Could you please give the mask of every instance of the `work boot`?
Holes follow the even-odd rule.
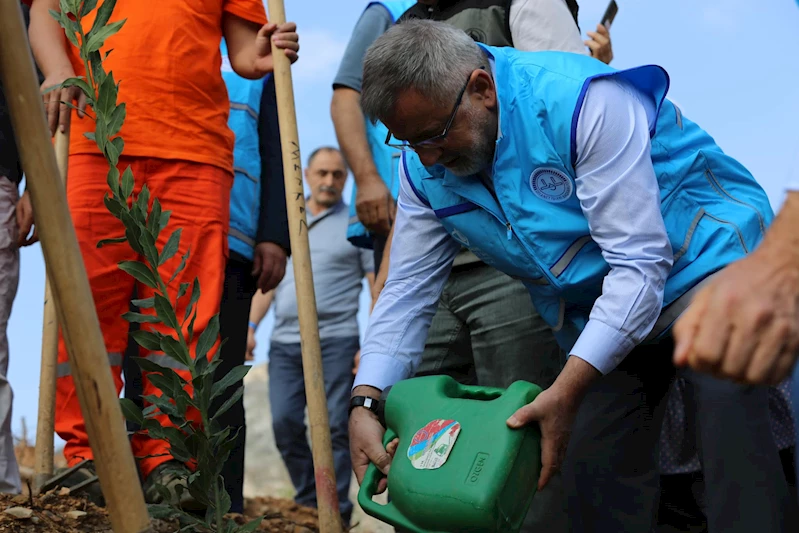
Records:
[[[185,466],[177,461],[168,461],[155,468],[146,479],[143,486],[145,501],[149,504],[167,504],[175,505],[186,511],[203,512],[207,508],[190,495],[187,480],[190,473]],[[165,499],[164,489],[158,489],[158,485],[164,487],[170,498]],[[182,489],[178,489],[179,485]]]
[[[105,501],[98,479],[94,462],[89,460],[78,464],[69,468],[60,468],[56,470],[54,476],[43,484],[42,488],[42,492],[47,492],[51,490],[65,487],[70,489],[70,494],[79,497],[87,499],[99,507],[105,507]]]

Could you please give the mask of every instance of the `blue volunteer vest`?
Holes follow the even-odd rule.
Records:
[[[415,192],[431,208],[451,235],[488,264],[524,282],[540,315],[553,327],[560,345],[569,351],[583,329],[595,300],[601,295],[603,279],[610,269],[593,239],[575,193],[576,128],[578,116],[590,81],[600,77],[614,77],[633,85],[658,104],[658,115],[650,127],[653,163],[660,187],[661,210],[674,255],[674,264],[665,286],[664,309],[650,339],[668,330],[690,298],[680,298],[709,275],[756,248],[773,216],[766,194],[742,165],[722,152],[710,135],[686,118],[666,97],[669,81],[667,73],[657,65],[618,71],[590,57],[558,52],[523,53],[513,49],[482,46],[494,59],[502,136],[497,142],[493,167],[493,180],[498,203],[479,179],[459,179],[440,166],[424,167],[414,153],[403,155],[404,169]]]
[[[235,135],[234,156],[234,181],[230,197],[230,227],[228,241],[230,249],[252,260],[253,256],[260,209],[261,165],[258,129],[260,106],[265,80],[249,80],[241,77],[232,70],[227,53],[226,43],[223,38],[221,45],[222,61],[222,75],[227,87],[230,101],[230,111],[228,125]]]
[[[393,198],[397,199],[399,188],[398,171],[401,152],[385,145],[388,130],[382,123],[372,124],[370,120],[365,120],[366,133],[374,163],[378,172],[390,191]],[[349,221],[347,233],[347,239],[356,246],[366,248],[372,248],[372,238],[369,232],[358,219],[355,204],[357,189],[353,185],[351,201],[349,208]],[[381,5],[388,11],[392,18],[392,22],[396,22],[401,15],[412,6],[416,4],[416,0],[386,0],[388,1],[371,2],[367,5],[367,9],[373,5]]]

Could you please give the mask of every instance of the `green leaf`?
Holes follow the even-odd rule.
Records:
[[[152,438],[160,440],[164,438],[163,427],[160,421],[155,418],[144,419],[144,422],[141,428],[147,431]],[[152,395],[146,395],[141,398],[145,401],[157,405],[153,400],[157,400],[159,397]]]
[[[158,408],[154,405],[150,405],[143,410],[142,413],[145,419],[150,418],[154,416],[158,416],[159,412]]]
[[[60,4],[62,12],[66,12],[73,15],[78,15],[81,0],[65,0],[67,1],[61,0]]]
[[[106,51],[103,57],[103,61],[105,61],[113,50],[114,49],[108,49],[110,50]]]
[[[144,253],[139,242],[138,235],[139,233],[137,228],[133,228],[126,230],[126,238],[128,242],[132,249],[138,254],[142,254]],[[120,218],[132,218],[129,214],[123,211]]]
[[[154,307],[154,297],[150,297],[145,299],[133,299],[131,302],[132,304],[140,309],[146,309]]]
[[[91,52],[98,51],[103,45],[106,39],[118,32],[127,20],[121,20],[109,24],[95,31],[94,26],[88,36],[85,49]],[[95,23],[98,22],[96,18]]]
[[[236,531],[236,533],[252,533],[256,531],[261,524],[261,522],[265,519],[265,515],[263,515],[249,522],[245,525],[239,527]]]
[[[149,513],[152,518],[165,520],[170,519],[177,515],[181,514],[181,511],[172,506],[168,504],[151,504],[146,506]]]
[[[188,368],[191,366],[191,362],[187,348],[181,343],[173,337],[166,335],[161,340],[161,349],[164,353]]]
[[[158,262],[158,266],[162,265],[177,253],[183,228],[177,228],[170,236],[162,250]]]
[[[114,9],[117,0],[104,0],[97,13],[96,19],[95,20],[90,31],[90,33],[106,25]]]
[[[136,341],[139,346],[151,351],[160,351],[160,338],[154,332],[143,330],[137,330],[130,333],[131,337]],[[144,316],[150,316],[149,314]]]
[[[107,209],[117,218],[121,218],[122,214],[126,209],[127,206],[119,201],[116,197],[112,197],[106,193],[104,196],[104,203]]]
[[[221,379],[213,385],[211,396],[211,401],[222,394],[230,387],[240,382],[244,379],[251,367],[246,365],[242,365],[233,368]]]
[[[175,313],[170,301],[164,296],[156,293],[154,303],[156,312],[163,323],[174,330],[178,330],[179,326]]]
[[[117,88],[114,80],[113,73],[109,73],[99,86],[97,103],[95,110],[98,116],[101,116],[105,119],[107,127],[110,123],[110,118],[116,107],[117,93]]]
[[[192,287],[192,293],[185,314],[184,318],[184,322],[188,319],[189,315],[190,315],[194,306],[200,298],[200,288],[199,279],[195,276]],[[188,257],[188,250],[186,255]]]
[[[125,312],[122,316],[126,321],[134,323],[159,323],[161,322],[159,318],[155,316],[149,315],[133,312]]]
[[[240,386],[222,405],[217,412],[213,415],[213,420],[218,420],[220,416],[232,407],[242,396],[244,391],[244,387]]]
[[[147,219],[147,226],[150,231],[155,235],[159,234],[161,229],[160,227],[161,207],[160,202],[158,198],[154,198],[153,200],[151,209]]]
[[[141,426],[144,424],[144,417],[141,411],[133,401],[129,399],[125,398],[120,398],[120,404],[123,414],[128,421],[135,423]]]
[[[179,391],[187,382],[182,378],[171,368],[158,364],[151,359],[136,357],[134,359],[143,372],[162,375],[174,382],[175,389]],[[173,400],[179,394],[173,394],[172,396]],[[153,349],[160,351],[161,349],[159,345],[159,348]],[[165,358],[169,356],[161,356]]]
[[[176,301],[178,301],[186,294],[188,290],[189,284],[188,282],[181,282],[179,285],[179,289],[176,297]]]
[[[220,496],[219,507],[223,515],[228,513],[230,509],[231,505],[231,500],[229,495],[227,491],[225,491],[223,486],[220,492]],[[218,483],[220,481],[215,481]]]
[[[50,9],[48,11],[51,17],[55,19],[57,22],[61,23],[62,17],[62,13],[59,11],[54,10]]]
[[[95,135],[95,133],[93,132],[84,132],[83,135],[88,139],[96,142]]]
[[[93,77],[95,85],[99,87],[102,84],[106,77],[106,74],[102,66],[101,56],[98,50],[90,53],[88,59],[90,63]]]
[[[118,136],[111,140],[110,144],[112,144],[118,152],[121,155],[124,149],[124,141],[122,137]]]
[[[133,276],[138,281],[154,289],[158,287],[152,273],[146,265],[138,261],[123,261],[118,264],[119,268]]]
[[[101,152],[105,153],[105,146],[108,141],[107,128],[105,122],[102,120],[97,120],[95,123],[95,133],[97,145]]]
[[[156,242],[153,236],[145,226],[140,227],[139,243],[149,264],[154,265],[158,265],[158,251],[156,247]],[[144,217],[142,214],[142,224]]]
[[[107,182],[110,188],[115,196],[119,196],[119,170],[114,166],[109,168],[107,175]]]
[[[171,284],[176,278],[185,268],[188,259],[190,255],[190,248],[187,248],[186,253],[182,256],[181,261],[177,268],[173,274],[170,278],[168,284]],[[188,316],[189,309],[187,309],[186,317]],[[183,318],[185,323],[186,318]]]
[[[81,17],[85,16],[93,10],[94,10],[97,4],[97,0],[84,0],[82,6],[80,10],[80,15]]]
[[[121,193],[125,199],[129,198],[133,190],[135,182],[131,167],[129,165],[125,170],[122,175],[122,182]]]
[[[144,219],[146,222],[146,216],[147,210],[149,203],[150,197],[150,193],[149,189],[146,184],[143,184],[142,188],[136,199],[136,204],[141,210],[145,215]],[[151,234],[155,232],[150,231]]]
[[[153,373],[149,373],[147,376],[148,381],[164,394],[158,401],[153,401],[154,404],[158,405],[162,412],[166,414],[178,414],[176,406],[169,401],[169,398],[175,396],[176,391],[174,387],[174,383],[168,377],[161,374]],[[163,406],[164,402],[169,405]]]
[[[120,153],[117,146],[112,142],[106,142],[104,145],[104,153],[107,159],[111,165],[115,166],[118,164]]]
[[[73,77],[65,80],[60,86],[64,88],[71,87],[78,87],[87,97],[92,98],[94,97],[94,91],[84,78],[80,77]]]
[[[187,330],[189,337],[188,342],[193,342],[194,326],[197,315],[197,310],[195,309],[192,316],[188,326]]]
[[[160,229],[162,230],[167,227],[171,215],[171,211],[163,211],[161,214],[160,225]]]
[[[128,242],[126,237],[119,237],[115,238],[104,239],[100,240],[97,245],[97,248],[101,248],[104,246],[112,244],[120,244]]]

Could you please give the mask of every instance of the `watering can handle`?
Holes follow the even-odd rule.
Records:
[[[506,390],[502,388],[463,385],[458,385],[459,398],[487,401],[493,400],[499,398]]]
[[[372,498],[376,493],[379,482],[384,476],[372,462],[368,466],[358,494],[358,502],[361,507],[366,513],[402,530],[414,533],[422,533],[424,532],[414,525],[395,507],[394,503],[390,501],[384,505],[374,501]],[[398,436],[390,428],[386,432],[383,442],[384,446]]]

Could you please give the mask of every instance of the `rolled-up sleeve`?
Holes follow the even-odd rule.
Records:
[[[381,390],[413,375],[419,363],[425,344],[427,333],[445,282],[449,275],[454,259],[461,247],[447,232],[435,215],[432,209],[420,200],[409,184],[402,165],[400,164],[400,186],[393,240],[390,252],[388,278],[370,317],[361,351],[361,359],[354,386],[369,385]]]
[[[610,79],[600,79],[591,83],[579,116],[577,134],[576,191],[592,237],[611,269],[603,281],[601,296],[595,301],[587,324],[570,353],[586,361],[604,374],[614,369],[634,347],[648,335],[661,312],[665,284],[672,266],[673,254],[661,212],[659,186],[651,159],[649,124],[656,111],[655,104],[630,86]]]

